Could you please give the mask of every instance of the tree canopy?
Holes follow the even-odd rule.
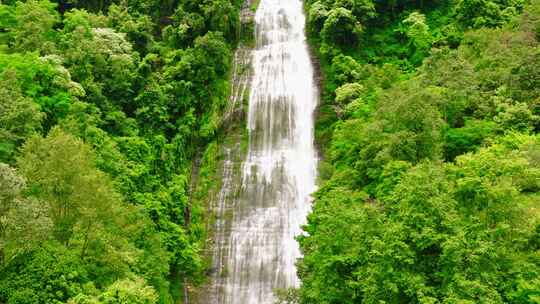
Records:
[[[26,1],[3,1],[0,5],[0,211],[0,303],[177,303],[183,284],[200,284],[206,268],[202,254],[206,238],[203,198],[191,204],[192,163],[217,136],[220,117],[228,97],[228,80],[232,51],[238,40],[240,1],[65,1],[30,0]]]
[[[319,190],[314,194],[313,210],[298,241],[304,256],[297,264],[301,288],[278,291],[281,303],[540,303],[540,51],[540,2],[536,0],[389,0],[306,0],[307,36],[320,65],[322,95],[315,132],[321,151]],[[179,303],[182,291],[202,283],[209,272],[204,254],[208,234],[205,202],[210,188],[219,184],[211,174],[217,170],[222,121],[229,92],[232,54],[241,38],[240,9],[244,1],[204,0],[177,1],[103,0],[9,0],[0,2],[0,304],[47,303],[93,304],[102,303]]]
[[[538,240],[540,225],[540,186],[539,182],[540,120],[536,82],[540,19],[540,2],[502,1],[375,1],[373,14],[350,14],[349,24],[359,23],[363,30],[360,34],[329,28],[330,11],[338,9],[350,10],[350,3],[339,1],[308,1],[308,31],[320,61],[323,75],[323,99],[319,110],[316,133],[324,157],[319,167],[321,188],[314,194],[313,210],[304,228],[305,234],[298,238],[304,256],[297,264],[302,285],[298,290],[288,291],[282,298],[283,303],[535,303],[540,302],[540,266]]]

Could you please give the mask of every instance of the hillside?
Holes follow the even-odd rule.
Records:
[[[198,302],[202,304],[284,304],[421,303],[425,304],[540,303],[540,0],[229,0],[144,1],[140,0],[8,0],[0,2],[0,304],[170,304]]]
[[[190,191],[193,163],[198,164],[209,142],[215,137],[228,96],[230,62],[237,42],[239,1],[50,1],[5,1],[0,7],[0,211],[0,303],[178,303],[186,284],[198,284],[204,278],[205,266],[202,253],[206,236],[203,204],[193,201]]]
[[[320,107],[317,134],[325,158],[320,167],[320,189],[315,195],[314,209],[304,229],[307,235],[299,238],[305,256],[298,265],[303,285],[296,294],[301,303],[535,303],[540,301],[540,262],[539,258],[540,214],[540,142],[539,73],[540,3],[513,1],[323,1],[307,2],[308,21],[313,47],[321,62],[324,79],[324,100]]]

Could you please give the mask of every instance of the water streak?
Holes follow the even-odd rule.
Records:
[[[216,225],[212,282],[204,303],[235,304],[257,304],[274,303],[273,289],[299,286],[299,282],[296,274],[295,263],[301,254],[294,238],[301,233],[301,227],[310,209],[310,195],[315,189],[317,155],[313,141],[313,115],[317,102],[318,94],[304,32],[305,19],[301,0],[262,0],[255,15],[256,29],[256,46],[252,53],[253,72],[251,79],[247,127],[249,131],[249,147],[240,171],[241,176],[235,179],[233,172],[234,162],[231,150],[226,150],[223,185],[216,207]]]

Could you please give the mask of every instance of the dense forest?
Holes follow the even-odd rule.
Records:
[[[302,288],[284,294],[287,301],[308,303],[540,303],[540,118],[540,2],[515,0],[398,1],[346,0],[307,0],[308,30],[314,52],[321,65],[323,95],[316,132],[324,158],[320,166],[320,184],[304,235],[298,239],[305,255],[298,265]]]
[[[298,241],[304,256],[297,264],[301,288],[278,291],[282,303],[325,304],[372,303],[540,303],[540,0],[305,0],[306,30],[315,60],[320,67],[321,98],[315,132],[322,159],[319,165],[319,189],[314,195],[313,209]],[[207,189],[220,183],[210,176],[218,161],[216,139],[225,136],[221,130],[230,88],[232,55],[240,39],[240,10],[243,0],[88,0],[0,0],[0,304],[47,303],[91,304],[104,303],[181,303],[185,290],[203,284],[209,268],[204,253],[208,238]]]
[[[202,199],[191,187],[195,160],[204,166],[221,122],[221,113],[228,98],[230,65],[233,51],[238,40],[239,1],[212,0],[160,1],[127,0],[117,1],[40,0],[18,1],[0,1],[0,303],[176,303],[182,296],[183,284],[198,284],[204,277],[205,266],[202,251],[206,236]]]

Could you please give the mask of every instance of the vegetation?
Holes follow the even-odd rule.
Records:
[[[298,292],[289,292],[283,298],[285,303],[540,303],[540,298],[540,182],[540,136],[539,79],[540,1],[366,1],[311,0],[307,2],[309,36],[321,62],[323,77],[323,96],[316,133],[326,158],[320,165],[320,185],[304,235],[298,238],[305,257],[298,264],[302,285]]]
[[[324,158],[320,165],[320,186],[303,236],[298,238],[304,257],[298,264],[301,288],[278,290],[279,303],[540,303],[540,0],[306,0],[307,31],[324,76],[316,133]],[[208,194],[220,184],[212,180],[218,171],[219,133],[229,89],[229,75],[232,53],[238,42],[252,43],[253,22],[239,25],[240,0],[141,1],[9,0],[0,2],[0,304],[41,303],[91,304],[102,303],[177,303],[188,286],[201,283],[206,272],[202,249],[207,236],[204,212]]]
[[[190,198],[190,188],[194,158],[202,151],[214,151],[214,146],[205,147],[215,138],[228,93],[228,76],[232,50],[236,46],[240,1],[64,1],[53,2],[46,0],[8,1],[0,3],[0,303],[176,303],[182,289],[178,284],[198,284],[205,274],[201,251],[205,237],[203,200]]]

